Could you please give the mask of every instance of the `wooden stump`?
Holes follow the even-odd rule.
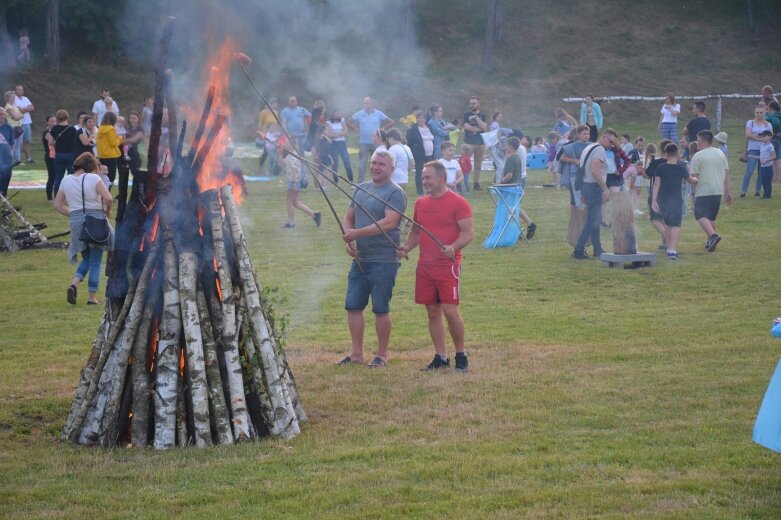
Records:
[[[636,237],[635,230],[635,218],[630,196],[630,192],[610,192],[611,225],[613,238],[613,253],[617,255],[631,255],[637,253]]]

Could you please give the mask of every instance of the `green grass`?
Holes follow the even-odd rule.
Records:
[[[72,447],[58,438],[100,317],[100,310],[65,303],[65,289],[73,271],[62,250],[25,251],[0,257],[0,518],[160,518],[186,515],[193,518],[401,518],[776,518],[781,505],[779,456],[750,442],[753,420],[780,351],[766,331],[778,311],[781,192],[771,201],[740,199],[719,215],[719,230],[725,238],[713,255],[703,251],[704,235],[689,215],[684,222],[678,263],[661,258],[655,269],[607,270],[594,261],[575,262],[566,243],[567,196],[564,190],[529,189],[522,203],[540,226],[531,244],[496,250],[482,249],[494,211],[486,192],[471,197],[476,219],[476,240],[465,252],[462,312],[465,318],[472,371],[468,375],[420,373],[432,353],[423,309],[412,302],[415,253],[401,267],[393,302],[394,323],[390,364],[384,371],[332,366],[350,347],[343,306],[348,263],[337,228],[320,196],[309,188],[301,198],[325,215],[319,230],[299,212],[295,231],[285,232],[284,192],[281,183],[251,183],[249,197],[241,209],[256,271],[263,285],[278,288],[279,307],[288,314],[288,353],[310,421],[293,441],[269,440],[239,446],[159,452],[118,448],[112,451]],[[25,190],[13,199],[25,212],[49,223],[49,234],[66,229],[68,223],[48,206],[41,190]],[[659,239],[642,217],[637,223],[640,250],[654,251]],[[742,176],[733,139],[732,191]],[[532,186],[548,182],[547,172],[529,172]],[[650,128],[625,125],[621,129],[654,137]],[[341,212],[346,202],[330,191]],[[738,136],[739,120],[726,128]],[[376,344],[369,332],[368,351]]]

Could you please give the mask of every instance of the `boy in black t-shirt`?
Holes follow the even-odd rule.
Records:
[[[677,144],[671,143],[665,146],[664,151],[666,162],[658,165],[656,169],[652,195],[652,209],[661,215],[665,225],[664,239],[667,246],[667,257],[672,260],[677,260],[677,253],[676,249],[679,238],[683,209],[683,200],[681,190],[681,185],[683,181],[696,184],[697,180],[689,175],[687,169],[682,164],[678,164],[679,156],[679,150]]]

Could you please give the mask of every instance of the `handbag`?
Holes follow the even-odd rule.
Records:
[[[83,224],[79,239],[84,242],[100,246],[109,244],[111,233],[109,224],[107,219],[98,218],[86,215],[86,209],[84,199],[84,184],[86,173],[82,179],[82,194],[83,210],[85,214],[84,224]]]
[[[19,138],[24,133],[24,129],[20,126],[17,126],[13,128],[13,133],[15,138]]]
[[[309,184],[307,172],[305,170],[301,172],[300,179],[300,188],[303,189],[307,188]]]

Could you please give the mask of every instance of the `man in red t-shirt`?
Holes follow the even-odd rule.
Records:
[[[416,201],[414,213],[415,224],[406,242],[396,250],[399,258],[406,256],[409,251],[420,245],[420,253],[416,273],[415,303],[426,305],[430,332],[436,353],[432,362],[423,369],[427,371],[450,367],[445,342],[445,327],[443,316],[447,320],[448,328],[456,350],[455,367],[457,371],[465,372],[469,369],[465,349],[465,327],[458,308],[461,271],[461,250],[473,240],[473,222],[471,205],[462,197],[446,187],[447,175],[444,166],[436,160],[425,164],[422,174],[422,183],[427,194]],[[438,239],[438,243],[426,233],[421,233],[421,226]]]

